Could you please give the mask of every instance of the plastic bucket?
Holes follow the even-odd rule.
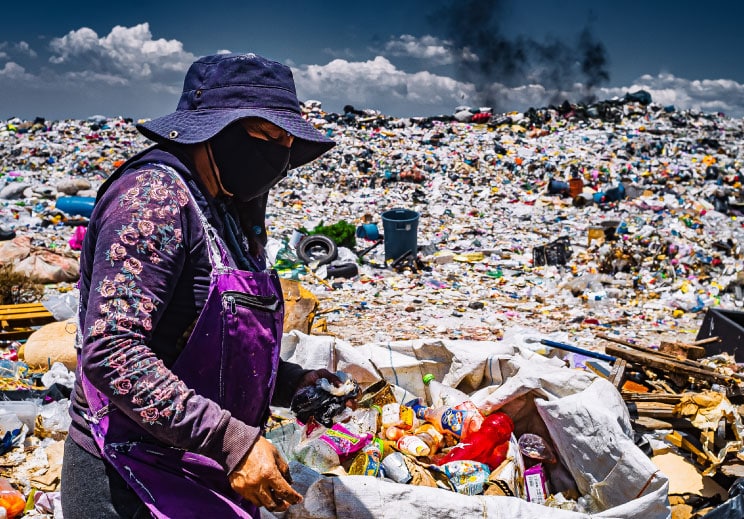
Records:
[[[583,180],[580,178],[571,178],[568,183],[569,187],[569,197],[574,198],[581,194],[583,190]]]
[[[357,227],[356,232],[356,237],[365,239],[373,241],[380,239],[379,230],[376,224],[372,223],[367,223]]]
[[[410,252],[415,256],[417,253],[417,230],[419,217],[419,213],[406,209],[393,209],[383,213],[381,216],[383,224],[384,236],[385,260],[395,260]]]
[[[57,209],[71,216],[76,216],[91,217],[95,202],[95,197],[65,196],[57,199],[55,205]]]

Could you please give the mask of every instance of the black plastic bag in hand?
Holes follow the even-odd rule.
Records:
[[[302,423],[306,423],[313,417],[318,423],[330,428],[333,424],[333,418],[343,412],[346,406],[347,401],[357,398],[360,393],[360,389],[357,383],[353,381],[354,389],[346,394],[336,396],[321,388],[320,385],[313,385],[302,388],[296,393],[291,403],[291,409]]]

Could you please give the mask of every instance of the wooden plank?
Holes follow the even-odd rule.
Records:
[[[11,310],[11,311],[17,308],[37,308],[39,307],[44,308],[44,304],[37,302],[35,303],[15,303],[8,305],[0,305],[0,312]]]
[[[0,305],[0,330],[12,334],[14,338],[9,340],[17,340],[17,338],[25,338],[33,332],[29,327],[33,326],[46,324],[55,321],[53,315],[40,303],[23,303],[25,304],[4,305]]]
[[[642,402],[656,402],[670,404],[676,404],[680,402],[683,395],[667,393],[647,393],[643,394],[637,393],[627,393],[623,392],[622,396],[625,401]]]
[[[41,319],[45,318],[52,317],[52,314],[48,311],[44,310],[42,311],[27,311],[20,313],[0,315],[0,319],[7,321],[19,321],[33,319]]]
[[[721,341],[720,337],[716,336],[712,336],[707,338],[696,341],[693,341],[691,344],[698,346],[701,346],[707,344]]]
[[[692,437],[690,435],[680,431],[674,431],[666,436],[664,439],[670,443],[680,448],[687,450],[696,456],[698,463],[704,465],[710,462],[707,455],[702,450],[699,441]]]
[[[689,420],[682,418],[678,418],[666,419],[664,420],[647,416],[639,416],[639,417],[631,420],[634,424],[649,430],[667,429],[696,429]]]
[[[676,405],[654,402],[635,402],[635,406],[638,416],[645,416],[664,420],[675,418],[674,409]]]
[[[682,359],[689,359],[696,360],[706,356],[706,349],[702,346],[676,342],[661,341],[659,348],[659,351]]]
[[[19,309],[40,308],[45,308],[42,303],[34,302],[36,303],[23,303],[4,305],[0,305],[0,313],[7,312],[13,312]]]
[[[666,359],[674,362],[680,365],[688,366],[694,370],[710,371],[715,373],[713,369],[694,360],[682,359],[676,356],[654,350],[641,345],[636,344],[604,334],[599,333],[595,336],[608,341],[618,343],[653,357],[657,357],[660,359]],[[733,373],[728,377],[719,376],[716,380],[729,380],[733,379],[744,380],[744,376],[737,373]],[[605,348],[606,353],[610,354],[606,346]],[[685,375],[686,373],[676,373]]]
[[[626,371],[627,363],[624,359],[619,359],[614,363],[611,371],[608,378],[611,383],[618,389],[622,387],[626,377]]]
[[[709,368],[705,368],[687,365],[686,363],[666,358],[645,352],[614,345],[607,345],[605,348],[606,353],[636,364],[665,372],[669,372],[681,375],[687,377],[691,377],[709,381],[716,381],[729,382],[732,380],[729,376],[722,375]]]

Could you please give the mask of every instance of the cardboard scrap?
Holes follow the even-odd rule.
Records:
[[[692,463],[680,454],[671,452],[666,454],[656,455],[651,458],[652,462],[669,478],[669,494],[692,494],[707,497],[720,496],[725,500],[728,492],[715,482],[712,478],[701,475]]]

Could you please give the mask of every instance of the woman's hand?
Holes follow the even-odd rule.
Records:
[[[263,437],[259,437],[255,444],[235,469],[228,477],[233,490],[257,506],[262,506],[271,511],[285,511],[292,505],[302,501],[302,496],[290,487],[291,478],[288,465],[273,445]]]
[[[315,385],[317,381],[323,378],[327,379],[332,384],[337,387],[342,385],[341,379],[335,374],[326,369],[319,369],[317,370],[313,370],[308,372],[300,378],[297,386],[297,390],[308,386]]]
[[[317,381],[323,378],[327,379],[332,384],[337,387],[340,387],[343,383],[341,379],[335,374],[326,369],[319,369],[317,370],[310,371],[300,378],[296,391],[298,391],[304,387],[315,385]],[[346,407],[352,409],[356,409],[357,405],[356,398],[351,398],[345,402]]]

